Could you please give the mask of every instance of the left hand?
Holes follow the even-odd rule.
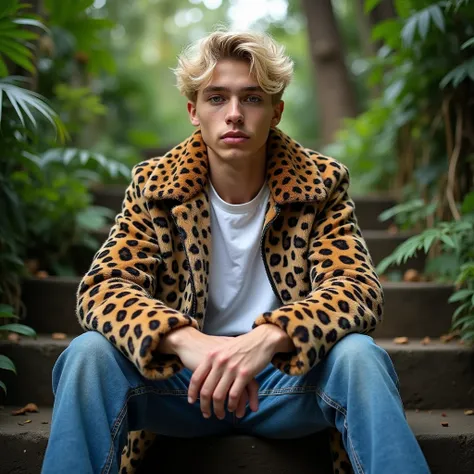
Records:
[[[258,385],[254,377],[268,365],[273,357],[276,348],[281,341],[282,334],[287,337],[281,329],[272,325],[262,325],[247,333],[237,337],[211,351],[194,372],[191,378],[188,393],[188,403],[195,403],[199,394],[201,410],[205,418],[210,417],[212,399],[215,416],[220,419],[225,417],[224,404],[228,394],[228,410],[232,412],[237,409],[237,405],[245,388],[249,386],[250,407],[252,411],[258,411],[258,400],[257,396]],[[243,412],[240,409],[238,415]]]

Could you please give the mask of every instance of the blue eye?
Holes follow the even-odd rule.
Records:
[[[208,100],[209,102],[213,104],[217,104],[221,102],[222,98],[221,96],[211,96]]]

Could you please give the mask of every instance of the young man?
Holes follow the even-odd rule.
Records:
[[[285,109],[281,97],[292,76],[293,63],[267,35],[215,32],[183,53],[176,71],[179,89],[188,97],[188,114],[197,131],[163,157],[137,164],[121,210],[109,235],[83,279],[78,292],[78,319],[87,332],[75,339],[57,361],[53,374],[55,402],[51,434],[42,473],[127,473],[151,437],[138,431],[171,436],[192,437],[230,433],[235,426],[242,432],[266,437],[295,438],[330,428],[340,434],[334,445],[344,445],[346,451],[333,456],[336,471],[372,474],[418,474],[430,472],[418,445],[406,421],[398,390],[398,380],[389,356],[368,337],[382,318],[383,292],[355,218],[354,206],[347,193],[348,171],[341,163],[304,148],[276,128]]]

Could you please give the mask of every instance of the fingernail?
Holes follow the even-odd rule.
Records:
[[[207,413],[203,413],[203,417],[205,418],[209,418],[209,414]]]
[[[188,397],[188,403],[192,404],[193,403],[193,399],[190,397]]]

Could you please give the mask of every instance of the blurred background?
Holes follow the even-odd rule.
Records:
[[[0,305],[0,317],[21,313],[21,279],[30,276],[40,277],[80,275],[101,243],[99,230],[110,227],[116,213],[96,202],[96,189],[116,189],[122,197],[133,165],[147,157],[160,155],[193,132],[186,113],[186,99],[178,94],[172,70],[180,51],[190,42],[202,37],[216,26],[267,31],[283,44],[295,63],[295,79],[284,95],[286,105],[282,129],[301,143],[335,157],[350,167],[352,196],[387,195],[397,202],[379,217],[390,223],[390,232],[410,231],[415,234],[378,267],[382,275],[392,262],[399,262],[418,252],[429,254],[423,278],[453,282],[471,292],[474,279],[473,172],[474,128],[473,118],[474,48],[474,2],[467,0],[429,1],[423,0],[30,0],[27,5],[19,0],[0,0]],[[474,314],[474,291],[458,298],[461,305],[473,300],[464,310]]]

